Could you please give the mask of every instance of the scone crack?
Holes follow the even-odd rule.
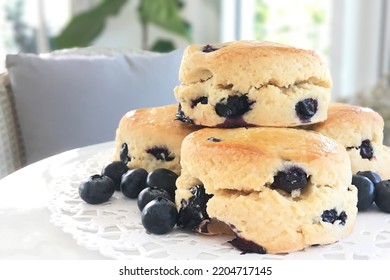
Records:
[[[301,88],[307,88],[307,86],[316,86],[326,88],[328,88],[324,82],[314,77],[311,77],[305,80],[301,80],[295,81],[296,82],[290,84],[282,85],[275,80],[273,79],[270,80],[266,83],[259,85],[255,86],[251,86],[251,88],[253,88],[257,90],[271,86],[277,88],[279,88],[283,93],[285,89]]]
[[[329,88],[329,85],[325,82],[313,76],[307,79],[303,80],[298,80],[292,83],[286,84],[282,84],[275,79],[271,79],[264,83],[256,85],[250,85],[246,91],[248,92],[254,89],[258,90],[269,87],[274,87],[280,89],[282,92],[287,89],[299,88],[300,89],[307,89],[308,86],[314,86],[324,88]],[[181,86],[196,86],[197,84],[201,84],[209,82],[214,85],[213,81],[214,76],[210,71],[211,75],[206,78],[200,79],[198,81],[182,83]],[[211,88],[216,88],[222,90],[230,90],[234,91],[235,86],[233,83],[223,84],[219,83]]]
[[[230,90],[232,89],[234,85],[230,83],[228,84],[218,84],[217,87],[219,89],[226,90]]]
[[[316,185],[317,188],[321,188],[322,187],[327,188],[331,188],[332,190],[333,186],[326,184],[324,185]]]
[[[240,197],[240,196],[244,197],[248,196],[253,195],[257,196],[258,195],[263,191],[259,190],[247,191],[242,190],[230,189],[222,189],[218,190],[218,195],[231,198]],[[265,185],[264,187],[266,187]]]
[[[201,79],[197,82],[190,83],[190,84],[203,83],[204,83],[212,79],[213,77],[213,75],[210,76],[205,79]]]

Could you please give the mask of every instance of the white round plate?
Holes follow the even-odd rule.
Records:
[[[354,231],[350,236],[336,243],[328,245],[311,247],[301,251],[287,254],[242,254],[227,242],[233,237],[221,236],[209,237],[183,231],[177,228],[167,235],[154,235],[146,233],[141,223],[140,214],[135,200],[124,197],[120,192],[116,192],[109,202],[98,205],[90,205],[82,201],[78,194],[78,187],[83,180],[96,173],[100,173],[103,166],[112,160],[114,143],[110,142],[64,153],[61,160],[50,165],[47,172],[49,195],[49,209],[51,213],[51,221],[65,232],[70,233],[79,245],[91,250],[98,250],[103,256],[115,259],[139,259],[143,258],[170,259],[260,259],[296,259],[300,260],[311,259],[390,259],[390,214],[382,213],[376,208],[364,213],[359,213]]]

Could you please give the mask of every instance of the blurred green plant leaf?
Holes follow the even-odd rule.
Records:
[[[172,41],[163,39],[160,39],[156,40],[152,46],[151,45],[150,51],[156,52],[165,53],[172,51],[175,49],[175,46]]]
[[[76,47],[84,47],[89,46],[92,41],[99,35],[104,28],[107,18],[118,13],[122,7],[126,4],[127,0],[103,0],[102,3],[88,11],[75,16],[65,28],[60,35],[53,37],[51,41],[53,49],[58,49]]]
[[[184,4],[180,1],[176,0],[141,0],[138,11],[141,22],[145,25],[151,23],[164,29],[167,31],[174,33],[183,37],[190,41],[191,35],[190,26],[180,15],[180,10]]]

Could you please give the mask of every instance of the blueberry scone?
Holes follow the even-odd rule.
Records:
[[[183,140],[181,158],[182,172],[177,181],[176,202],[179,212],[179,226],[210,234],[208,224],[213,225],[215,221],[224,223],[236,236],[230,243],[245,252],[270,253],[279,253],[296,251],[312,245],[333,243],[348,235],[354,227],[357,211],[357,190],[351,183],[350,160],[344,147],[335,141],[318,133],[291,128],[240,128],[228,129],[206,128],[190,134]]]
[[[280,44],[262,41],[237,41],[221,44],[203,45],[189,45],[184,52],[179,72],[181,84],[174,89],[175,95],[180,104],[178,118],[186,122],[191,122],[201,126],[218,127],[265,126],[288,127],[319,122],[326,119],[331,92],[331,79],[328,67],[313,51],[304,50]]]
[[[371,109],[342,103],[333,103],[329,106],[328,113],[328,119],[324,122],[313,125],[312,129],[334,139],[343,145],[346,149],[350,157],[353,175],[360,171],[364,171],[368,170],[377,172],[384,179],[390,179],[390,156],[388,147],[383,145],[383,138],[384,122],[382,117],[376,112]]]
[[[177,110],[177,104],[158,107],[133,110],[124,115],[120,121],[116,133],[115,143],[116,149],[114,159],[124,161],[131,168],[141,167],[150,172],[158,168],[164,168],[169,169],[180,175],[181,170],[180,163],[180,150],[182,141],[185,136],[197,129],[197,127],[193,125],[183,123],[175,119],[175,115]]]

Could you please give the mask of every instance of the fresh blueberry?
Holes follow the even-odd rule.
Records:
[[[156,147],[158,146],[151,148],[146,150],[147,153],[152,155],[158,160],[167,161],[171,161],[175,158],[169,150],[165,147]]]
[[[323,211],[321,217],[323,222],[325,222],[333,224],[337,221],[339,221],[339,225],[345,225],[347,218],[347,213],[346,215],[345,211],[341,211],[339,215],[336,210],[337,209],[332,209]]]
[[[199,103],[202,104],[208,104],[208,97],[204,96],[200,97],[196,99],[191,101],[191,108],[192,108],[196,107]]]
[[[301,189],[307,186],[309,178],[308,177],[304,170],[298,167],[293,166],[284,171],[279,171],[274,177],[274,182],[270,185],[274,189],[280,189],[290,193],[294,190]]]
[[[379,209],[384,212],[389,213],[390,213],[390,180],[384,180],[375,185],[375,193],[376,191],[375,198],[375,202]]]
[[[340,213],[337,219],[338,220],[340,220],[340,224],[339,222],[340,225],[345,225],[346,221],[348,217],[345,211],[344,211],[340,212]]]
[[[243,252],[241,254],[251,253],[264,254],[266,254],[267,253],[265,248],[253,242],[240,237],[237,237],[230,241],[229,241],[233,246]]]
[[[218,103],[215,106],[215,110],[218,116],[228,118],[233,118],[238,117],[243,115],[251,109],[250,107],[254,102],[249,101],[248,96],[246,95],[237,96],[239,95],[228,96],[227,100],[224,98]]]
[[[108,201],[112,196],[115,191],[115,185],[112,179],[104,175],[99,175],[97,174],[92,176],[86,181],[81,183],[79,187],[79,194],[81,198],[86,202],[90,204],[99,204]]]
[[[163,197],[157,197],[157,198],[148,203],[142,210],[141,215],[141,220],[144,227],[148,232],[155,234],[165,234],[170,232],[174,227],[176,223],[177,215],[177,209],[175,204],[171,201]]]
[[[213,137],[209,137],[208,139],[207,137],[207,141],[212,142],[221,142],[221,139]]]
[[[208,44],[204,46],[203,45],[202,52],[208,53],[213,52],[220,49],[221,48],[217,48],[212,46]]]
[[[214,195],[207,194],[205,190],[203,185],[193,186],[190,190],[193,195],[187,200],[182,199],[178,219],[178,226],[183,228],[192,229],[192,230],[196,228],[200,225],[202,221],[210,219],[207,210],[207,201]]]
[[[149,173],[146,180],[147,186],[152,187],[157,186],[162,188],[166,190],[170,195],[173,199],[175,197],[176,185],[176,181],[178,177],[178,175],[174,172],[168,169],[163,168],[159,168]]]
[[[159,187],[147,187],[140,192],[137,199],[137,203],[139,210],[143,211],[142,210],[145,206],[147,204],[151,201],[158,197],[162,197],[172,201],[173,203],[173,197],[171,197],[167,191]]]
[[[314,116],[318,109],[318,101],[314,99],[310,98],[308,98],[301,101],[300,101],[296,104],[295,109],[297,115],[302,122],[309,122],[312,116],[313,117]]]
[[[358,175],[353,175],[352,178],[352,184],[355,185],[358,191],[358,198],[357,207],[359,211],[363,211],[368,209],[373,203],[375,198],[375,188],[373,183],[371,180],[364,176]]]
[[[329,209],[331,210],[327,210],[323,211],[323,212],[321,216],[323,222],[332,223],[332,224],[336,221],[338,216],[337,213],[336,209]]]
[[[128,171],[129,169],[127,165],[124,162],[120,161],[115,161],[106,165],[102,170],[101,174],[110,177],[113,181],[115,185],[115,190],[120,190],[120,186],[122,175]]]
[[[121,146],[120,155],[120,161],[124,162],[126,164],[131,161],[131,159],[129,155],[128,149],[128,145],[125,143],[124,142]]]
[[[357,172],[357,175],[360,175],[366,177],[372,181],[374,185],[382,181],[380,175],[373,171],[361,171]]]
[[[126,197],[133,198],[137,198],[140,192],[145,188],[146,188],[146,180],[148,173],[145,169],[141,168],[135,168],[137,169],[130,170],[123,174],[120,186],[120,188],[122,192]]]
[[[367,139],[368,140],[363,140],[360,146],[360,154],[363,159],[369,159],[369,160],[373,157],[374,153],[371,143],[371,141]]]
[[[190,118],[186,116],[184,112],[182,110],[181,104],[179,103],[177,112],[176,113],[176,120],[180,120],[181,122],[189,124],[193,124],[193,122]]]

